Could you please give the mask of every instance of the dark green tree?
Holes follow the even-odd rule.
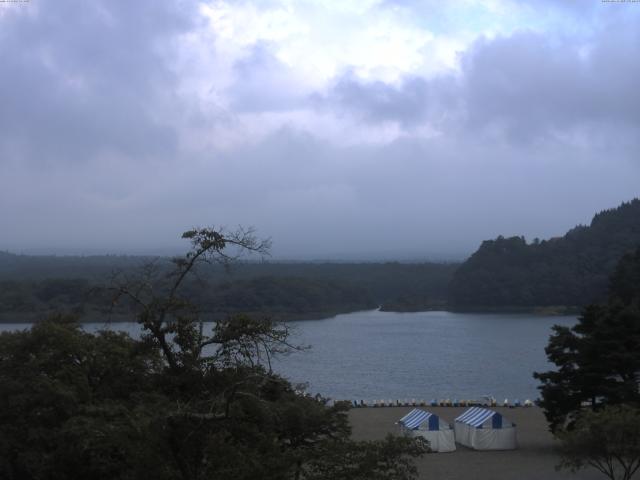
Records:
[[[596,412],[588,410],[582,413],[572,429],[559,431],[558,435],[562,443],[562,457],[559,468],[569,469],[574,472],[590,466],[596,469],[611,480],[630,480],[634,474],[640,467],[640,408],[621,405],[619,406],[610,406]]]
[[[475,253],[461,265],[454,275],[449,288],[449,304],[458,308],[516,308],[528,309],[539,307],[583,307],[594,302],[607,302],[607,282],[621,256],[640,245],[640,199],[634,199],[614,209],[603,211],[595,215],[589,226],[577,226],[562,236],[527,244],[523,237],[498,238],[484,241]]]
[[[380,442],[353,442],[350,437],[346,403],[331,405],[323,398],[310,396],[270,370],[272,356],[297,348],[289,343],[287,328],[265,319],[239,315],[205,326],[198,307],[183,290],[188,279],[196,275],[198,266],[204,262],[228,262],[244,251],[265,253],[269,243],[257,240],[250,231],[241,230],[228,234],[214,229],[194,229],[183,235],[193,246],[185,256],[174,259],[171,271],[149,263],[139,275],[117,275],[111,288],[114,302],[125,302],[133,308],[143,333],[139,341],[122,334],[103,332],[93,335],[83,332],[77,324],[61,317],[35,326],[32,330],[0,335],[0,477],[10,479],[178,479],[185,480],[214,479],[414,479],[417,471],[411,459],[424,451],[408,439],[392,437]]]
[[[540,387],[542,398],[541,403],[553,432],[563,426],[580,413],[583,405],[588,404],[594,409],[609,404],[626,404],[640,405],[640,248],[634,253],[625,255],[620,261],[612,277],[609,299],[606,304],[589,306],[584,309],[578,323],[572,328],[555,326],[548,345],[545,350],[550,361],[557,366],[557,370],[534,374],[542,383]]]
[[[120,333],[104,332],[94,335],[81,331],[73,318],[57,317],[35,325],[30,331],[0,334],[0,478],[11,479],[78,478],[146,478],[156,475],[160,478],[169,478],[161,466],[168,451],[158,440],[161,429],[155,420],[160,412],[167,412],[170,406],[166,397],[155,393],[157,380],[163,371],[163,362],[157,351]]]

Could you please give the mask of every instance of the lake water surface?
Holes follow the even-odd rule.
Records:
[[[312,346],[310,350],[291,354],[276,361],[273,368],[295,383],[308,382],[308,391],[337,399],[365,400],[384,399],[479,399],[484,395],[493,395],[497,400],[538,398],[537,381],[532,378],[532,372],[550,369],[544,351],[553,324],[569,326],[575,324],[576,317],[550,317],[516,314],[467,314],[443,312],[398,313],[374,311],[367,311],[341,315],[323,320],[290,322],[293,343]],[[110,328],[125,330],[135,335],[140,331],[136,323],[113,323]],[[0,331],[25,328],[24,324],[1,324]],[[106,327],[102,324],[86,324],[84,328],[91,331]]]
[[[512,314],[467,314],[443,312],[400,313],[369,311],[342,315],[319,321],[295,322],[294,341],[312,345],[311,351],[293,354],[279,362],[277,368],[293,381],[309,381],[309,390],[334,398],[363,400],[384,399],[479,399],[484,395],[492,395],[500,400],[538,398],[537,383],[531,372],[551,369],[544,352],[553,324],[570,326],[576,323],[576,317],[552,317]]]

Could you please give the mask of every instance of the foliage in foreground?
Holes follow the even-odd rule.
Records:
[[[610,406],[596,412],[588,410],[582,413],[580,417],[571,429],[559,431],[558,435],[562,442],[562,459],[559,468],[564,468],[575,472],[588,466],[592,466],[612,480],[630,480],[640,466],[640,411],[637,407],[621,406]]]
[[[0,477],[10,479],[206,479],[413,479],[417,472],[411,459],[424,451],[409,439],[392,437],[376,442],[352,442],[345,404],[328,405],[324,399],[307,395],[270,370],[272,356],[296,348],[288,343],[286,327],[240,315],[214,324],[211,331],[204,331],[198,308],[182,295],[181,286],[202,261],[229,261],[228,249],[262,251],[267,246],[242,230],[228,235],[211,229],[197,229],[184,234],[193,247],[185,256],[174,259],[174,272],[158,275],[151,265],[139,275],[114,280],[114,301],[125,299],[135,307],[136,317],[144,332],[139,341],[122,333],[104,332],[89,334],[68,318],[58,318],[35,325],[31,331],[0,334]]]
[[[557,366],[557,370],[533,374],[543,383],[540,387],[542,398],[541,404],[553,432],[570,424],[581,412],[584,404],[589,404],[593,410],[609,405],[628,404],[640,407],[640,248],[636,252],[623,257],[611,279],[610,296],[605,305],[591,305],[585,308],[579,322],[572,328],[555,326],[546,351],[549,360]]]

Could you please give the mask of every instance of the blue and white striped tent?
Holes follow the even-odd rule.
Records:
[[[450,425],[446,422],[441,421],[438,416],[430,412],[419,409],[413,409],[406,415],[397,422],[403,434],[415,437],[421,437],[429,441],[429,445],[432,451],[437,452],[449,452],[455,450],[455,444],[453,432]]]
[[[464,423],[479,428],[489,419],[491,419],[493,428],[501,428],[502,424],[502,415],[495,411],[478,407],[472,407],[455,419],[455,421]]]
[[[459,416],[455,419],[454,428],[456,441],[461,444],[479,450],[498,450],[515,449],[517,446],[516,431],[515,424],[507,420],[499,413],[495,411],[479,407],[472,407]]]
[[[419,409],[414,409],[397,422],[407,429],[412,430],[418,428],[421,424],[426,424],[428,430],[439,430],[439,417],[429,412]]]

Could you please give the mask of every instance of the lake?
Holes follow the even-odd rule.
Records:
[[[483,395],[492,395],[501,401],[505,398],[522,400],[538,398],[537,382],[532,376],[533,371],[544,371],[550,368],[544,350],[554,324],[570,326],[576,323],[576,317],[550,317],[530,315],[480,314],[436,312],[402,313],[368,311],[342,315],[319,321],[293,322],[295,329],[294,342],[313,345],[309,352],[293,354],[278,363],[277,368],[293,381],[309,380],[309,390],[334,398],[363,400],[384,399],[478,399]]]
[[[550,369],[544,351],[553,324],[570,326],[576,323],[576,317],[550,317],[520,314],[483,314],[436,312],[403,313],[367,311],[345,314],[322,320],[290,322],[293,343],[313,346],[310,350],[291,354],[276,361],[273,368],[295,383],[308,382],[308,391],[337,399],[365,400],[444,399],[479,399],[484,395],[492,395],[500,401],[507,397],[510,401],[538,398],[537,381],[532,378],[532,372]],[[127,331],[134,335],[140,331],[136,323],[114,323],[109,327]],[[25,329],[25,324],[1,324],[0,330]],[[86,324],[85,329],[92,331],[106,327],[102,324]]]

